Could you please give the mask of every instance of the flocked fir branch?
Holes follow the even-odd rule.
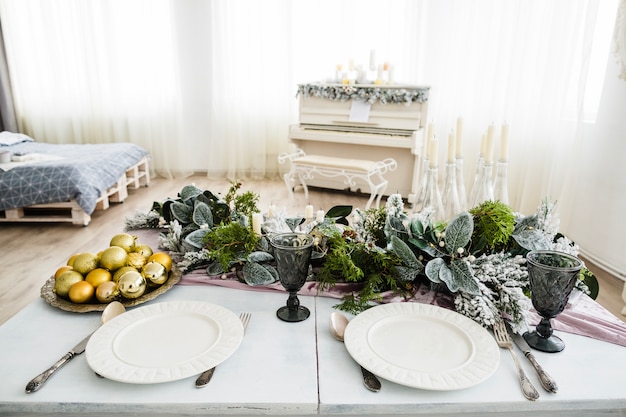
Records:
[[[162,227],[165,223],[163,219],[158,212],[151,211],[147,213],[138,212],[132,217],[127,217],[125,220],[125,230],[150,229],[154,229]]]

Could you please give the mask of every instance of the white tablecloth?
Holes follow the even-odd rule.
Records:
[[[43,415],[55,413],[66,415],[318,415],[404,415],[471,416],[504,415],[561,416],[626,415],[626,348],[569,333],[558,332],[567,345],[565,351],[557,354],[536,353],[538,360],[557,381],[560,391],[554,395],[543,391],[529,364],[524,360],[523,365],[542,395],[538,402],[530,402],[522,397],[512,360],[506,351],[502,351],[499,369],[485,382],[466,390],[437,392],[409,388],[383,380],[380,393],[371,393],[362,386],[359,368],[345,350],[344,345],[330,336],[328,325],[329,317],[337,300],[325,297],[300,297],[301,303],[312,310],[311,318],[301,323],[286,323],[276,319],[275,310],[286,302],[286,294],[247,291],[209,286],[177,286],[150,303],[180,300],[203,300],[221,305],[237,313],[248,310],[253,315],[242,344],[232,356],[218,367],[209,386],[199,390],[194,387],[195,377],[169,383],[137,385],[120,383],[99,378],[89,369],[84,354],[75,358],[54,376],[36,393],[26,394],[24,389],[27,382],[49,366],[99,325],[100,313],[70,313],[52,307],[42,300],[36,300],[0,327],[0,415]]]

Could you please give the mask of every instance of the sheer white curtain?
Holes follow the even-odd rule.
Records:
[[[18,1],[0,1],[0,7],[19,129],[40,141],[54,143],[89,143],[132,141],[149,150],[158,171],[168,176],[186,169],[179,152],[181,137],[180,133],[179,98],[177,63],[173,56],[173,37],[171,31],[169,2],[161,0],[130,0],[122,2],[101,0],[26,0]]]
[[[520,1],[481,0],[477,1],[444,0],[428,3],[426,25],[427,38],[422,56],[425,64],[419,78],[432,86],[430,106],[435,131],[444,139],[459,115],[464,119],[464,154],[467,162],[466,177],[469,186],[481,138],[490,124],[494,124],[497,132],[503,123],[509,124],[509,189],[512,208],[530,214],[544,197],[559,201],[563,224],[568,220],[568,204],[575,189],[576,166],[581,137],[580,129],[583,118],[585,92],[591,43],[595,21],[597,1],[567,0],[545,2],[540,0]],[[495,134],[494,159],[498,158],[499,135]]]
[[[585,103],[589,59],[599,0],[309,0],[175,0],[0,0],[0,9],[21,130],[47,142],[135,141],[151,150],[157,168],[170,175],[179,171],[202,170],[212,175],[243,178],[271,176],[280,171],[275,156],[288,148],[288,124],[297,122],[296,83],[321,80],[333,74],[336,63],[368,63],[370,50],[375,49],[378,60],[394,64],[397,82],[431,85],[430,118],[438,138],[446,138],[459,116],[463,117],[466,181],[469,188],[481,137],[489,125],[510,125],[510,157],[509,186],[512,208],[530,214],[545,196],[559,201],[565,228],[568,220],[568,203],[574,196]]]

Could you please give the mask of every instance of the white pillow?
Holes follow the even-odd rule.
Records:
[[[24,142],[33,142],[34,140],[28,136],[23,134],[6,131],[2,131],[0,134],[0,146],[8,146]]]

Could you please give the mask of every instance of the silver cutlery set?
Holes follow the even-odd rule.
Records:
[[[525,374],[517,356],[513,348],[512,336],[515,343],[529,361],[539,376],[542,387],[547,391],[552,393],[556,393],[558,388],[556,383],[543,369],[538,363],[531,351],[530,347],[521,335],[516,334],[510,330],[503,320],[498,320],[493,326],[494,336],[499,347],[509,350],[513,359],[519,375],[520,386],[525,397],[532,401],[537,400],[540,396],[538,392],[532,383]]]
[[[527,377],[513,348],[513,342],[520,349],[536,371],[542,386],[547,392],[556,393],[558,388],[556,383],[550,376],[539,364],[533,354],[530,347],[521,335],[513,333],[503,320],[498,320],[493,327],[494,338],[499,347],[510,352],[518,372],[521,390],[524,396],[528,399],[533,401],[538,399],[540,395],[532,383]],[[90,334],[52,366],[29,382],[26,387],[26,393],[33,393],[40,389],[51,376],[74,357],[83,353],[91,335]],[[347,318],[335,312],[330,321],[331,332],[338,340],[343,341],[343,330],[347,324]],[[371,372],[361,367],[364,385],[371,391],[378,392],[382,386],[379,379]],[[202,388],[209,384],[216,368],[214,367],[201,373],[195,381],[195,388]],[[239,316],[245,332],[251,319],[251,313],[241,313]],[[108,315],[112,316],[123,313],[123,309]],[[103,314],[102,324],[104,323],[106,314]]]

